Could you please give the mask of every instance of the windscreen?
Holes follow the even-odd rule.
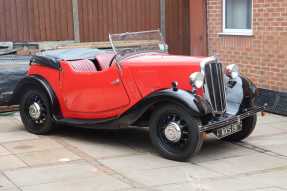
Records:
[[[166,52],[168,51],[168,47],[163,38],[159,30],[154,30],[154,31],[132,32],[130,33],[112,34],[109,36],[112,47],[117,56],[117,60],[120,60],[127,57],[131,55],[134,55],[139,53],[150,52]]]

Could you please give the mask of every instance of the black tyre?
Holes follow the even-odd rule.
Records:
[[[46,94],[43,90],[39,89],[34,89],[32,90],[28,90],[24,95],[21,101],[20,106],[20,115],[25,128],[30,132],[34,134],[42,135],[50,133],[54,126],[53,120],[50,113],[50,103],[48,98]]]
[[[152,115],[150,122],[150,137],[153,144],[162,156],[168,159],[172,160],[181,161],[185,161],[189,159],[193,155],[199,151],[202,145],[203,139],[202,135],[199,129],[199,120],[191,116],[182,106],[171,104],[159,107]]]
[[[237,142],[241,141],[249,136],[254,130],[256,125],[257,119],[257,115],[256,115],[249,117],[242,120],[242,130],[239,132],[226,137],[222,139],[222,140],[230,142]]]

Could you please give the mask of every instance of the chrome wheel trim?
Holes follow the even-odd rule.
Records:
[[[40,105],[36,102],[35,102],[29,106],[29,113],[30,117],[34,120],[38,120],[41,116],[41,109]]]
[[[177,123],[173,122],[170,122],[166,127],[164,130],[164,134],[167,140],[168,140],[175,143],[180,141],[180,140],[182,136],[182,132],[180,127]]]

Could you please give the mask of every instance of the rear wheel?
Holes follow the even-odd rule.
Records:
[[[30,132],[36,134],[40,135],[47,134],[52,131],[54,126],[53,121],[50,112],[50,103],[48,98],[46,94],[43,90],[38,89],[34,89],[32,90],[28,90],[24,95],[21,101],[20,108],[20,112],[21,118],[25,128]]]
[[[230,142],[237,142],[241,141],[251,135],[251,134],[254,130],[256,125],[257,119],[257,115],[255,115],[250,117],[249,117],[242,120],[242,130],[239,132],[226,137],[222,139],[222,140]]]
[[[185,161],[197,152],[199,151],[202,145],[203,139],[199,129],[199,120],[193,117],[181,106],[172,104],[160,107],[157,111],[154,112],[151,118],[150,125],[150,137],[153,144],[162,156],[168,159],[172,160],[181,161]]]

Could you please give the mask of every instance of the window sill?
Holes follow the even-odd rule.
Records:
[[[243,33],[229,32],[221,32],[223,33],[218,33],[219,36],[243,36],[250,37],[254,36],[252,32],[248,33]]]

